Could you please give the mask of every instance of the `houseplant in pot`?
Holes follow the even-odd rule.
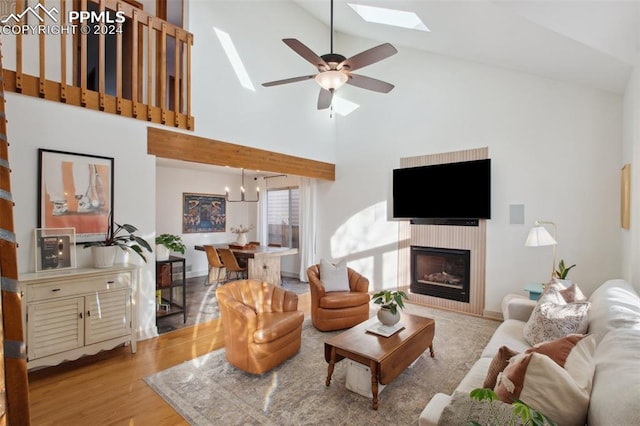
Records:
[[[566,286],[571,284],[571,280],[567,279],[567,276],[570,270],[576,266],[576,264],[567,267],[563,259],[561,259],[558,265],[558,269],[554,271],[554,278],[559,282]]]
[[[377,314],[379,321],[386,326],[394,326],[400,319],[400,314],[397,308],[404,309],[404,304],[403,299],[409,299],[406,293],[402,291],[381,290],[372,296],[373,302],[381,306]]]
[[[92,252],[93,266],[97,268],[107,268],[113,266],[115,260],[116,248],[118,247],[125,251],[131,250],[137,253],[146,263],[146,258],[142,250],[144,249],[151,253],[152,249],[146,240],[135,234],[138,230],[135,226],[128,224],[119,224],[115,222],[113,228],[111,225],[111,219],[109,223],[104,240],[84,243],[83,248],[92,247]]]
[[[185,255],[186,248],[180,236],[165,233],[157,236],[155,240],[156,246],[156,260],[167,260],[171,252],[177,252]]]

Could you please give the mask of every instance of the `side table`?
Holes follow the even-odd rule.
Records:
[[[540,296],[544,289],[543,284],[541,283],[530,283],[525,286],[523,289],[529,293],[529,299],[532,300],[538,300]]]
[[[186,323],[187,312],[186,299],[186,275],[185,258],[171,255],[168,260],[156,260],[156,290],[159,294],[156,315],[156,319],[163,317],[183,313],[183,322]],[[181,279],[174,279],[173,274],[173,265],[177,263],[181,265],[182,269],[182,274]],[[182,293],[181,304],[174,297],[174,291],[179,288]],[[161,307],[166,303],[167,309]]]

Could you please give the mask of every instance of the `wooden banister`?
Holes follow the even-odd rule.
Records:
[[[120,0],[80,0],[73,2],[81,11],[108,12],[113,18],[118,14],[126,18],[126,22],[114,24],[109,22],[93,23],[89,24],[69,21],[67,0],[60,0],[55,7],[59,14],[57,21],[46,19],[43,26],[63,26],[74,29],[54,35],[38,32],[36,51],[31,44],[23,44],[24,38],[32,36],[20,33],[7,36],[15,46],[16,57],[15,70],[7,69],[3,71],[6,90],[111,113],[185,129],[194,130],[194,119],[191,115],[190,75],[191,69],[191,48],[193,44],[193,35],[181,28],[147,13],[131,4]],[[60,72],[58,80],[47,79],[47,57],[60,57]],[[24,74],[25,60],[37,62],[38,76]],[[53,12],[52,2],[39,1],[46,8],[40,8],[38,12],[41,19],[45,19],[45,10]],[[97,63],[93,63],[88,54],[93,45],[98,52]],[[172,57],[167,57],[169,36],[175,46]],[[16,13],[24,11],[24,0],[16,0]],[[107,49],[107,39],[112,37],[114,41],[112,45],[115,51]],[[44,43],[56,36],[60,37],[60,43]],[[70,63],[74,64],[72,73],[66,72]],[[74,49],[67,48],[71,36]],[[146,66],[147,72],[141,72]]]

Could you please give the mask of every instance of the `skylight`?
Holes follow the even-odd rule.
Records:
[[[255,89],[245,68],[241,59],[229,34],[213,26],[214,30],[234,70],[234,71],[242,86],[255,92]]]
[[[417,15],[413,12],[402,11],[398,10],[362,5],[347,3],[351,8],[366,21],[369,22],[410,29],[429,32],[430,31]]]
[[[357,109],[360,105],[337,96],[333,96],[332,105],[334,111],[338,114],[342,116],[346,116]]]

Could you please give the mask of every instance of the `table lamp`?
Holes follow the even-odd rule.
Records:
[[[551,274],[551,280],[553,280],[555,272],[556,252],[556,247],[557,243],[556,238],[556,234],[557,228],[555,223],[550,221],[536,221],[533,228],[529,232],[525,245],[529,247],[553,246],[553,260]],[[553,236],[552,236],[542,224],[553,225]]]

